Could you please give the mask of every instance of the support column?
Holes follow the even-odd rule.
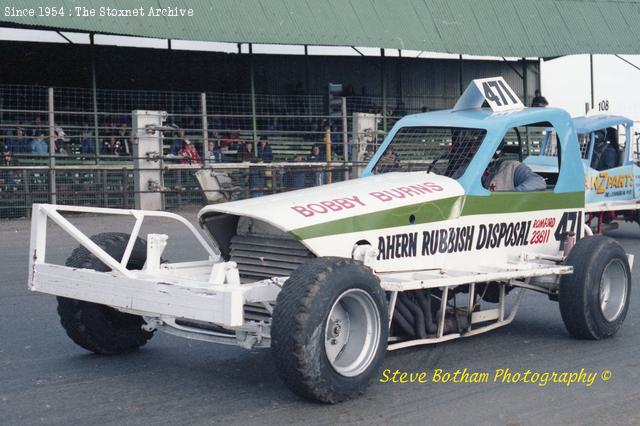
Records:
[[[526,58],[522,58],[522,69],[523,91],[523,102],[525,106],[528,106],[528,70],[527,65]],[[525,130],[527,151],[527,155],[531,155],[531,144],[529,130],[528,126]]]
[[[348,136],[348,132],[347,125],[348,127],[347,114],[347,106],[346,97],[342,97],[341,100],[342,127],[343,151],[344,161],[347,162],[349,161],[349,153]]]
[[[542,80],[541,76],[541,72],[542,58],[538,58],[538,70],[537,81],[537,85],[538,91],[539,89],[542,94],[541,84],[541,80]]]
[[[94,128],[95,160],[96,164],[99,164],[100,145],[99,136],[99,129],[97,105],[97,86],[96,77],[95,56],[94,33],[90,33],[90,57],[91,61],[92,83],[92,93],[93,115]],[[132,132],[136,131],[132,128]]]
[[[522,58],[522,69],[523,91],[523,102],[526,107],[528,104],[528,74],[527,63],[525,58]]]
[[[380,48],[381,58],[381,67],[380,65],[381,73],[381,81],[382,103],[382,112],[383,130],[386,137],[387,129],[387,113],[386,96],[385,61],[385,53],[384,48]]]
[[[396,98],[400,98],[396,100],[396,106],[400,100],[401,102],[403,97],[402,82],[402,50],[398,48],[398,59],[396,62],[396,81],[397,79],[396,88]]]
[[[51,204],[57,204],[56,183],[55,158],[55,130],[54,97],[54,89],[50,86],[48,89],[48,111],[49,133],[49,191],[51,195]]]
[[[593,54],[590,54],[590,97],[591,109],[592,111],[595,107],[594,85],[594,75],[593,58]]]
[[[307,115],[311,116],[312,114],[311,98],[310,75],[309,69],[310,67],[309,63],[308,50],[308,46],[304,45],[305,69],[305,89],[307,101]]]
[[[464,90],[463,83],[463,58],[461,53],[459,56],[459,93],[461,96]]]
[[[325,130],[325,150],[327,169],[327,174],[326,172],[327,179],[326,183],[330,184],[332,181],[331,162],[332,158],[331,133],[331,129],[328,125]]]
[[[201,110],[202,132],[202,141],[203,139],[202,156],[203,164],[206,164],[208,157],[208,123],[207,112],[206,93],[202,92],[201,95]]]
[[[254,156],[257,156],[257,146],[258,142],[257,131],[256,108],[255,88],[254,73],[254,65],[252,48],[252,44],[249,42],[250,68],[250,74],[251,96],[252,118],[253,142],[253,148]]]

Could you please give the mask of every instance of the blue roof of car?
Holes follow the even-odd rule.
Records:
[[[542,122],[548,121],[550,117],[561,118],[569,118],[568,114],[564,110],[556,108],[526,108],[503,112],[493,112],[490,108],[485,108],[462,110],[444,110],[410,115],[406,116],[399,120],[396,126],[400,127],[411,126],[459,127],[489,129],[502,128],[517,125],[523,122],[533,123],[537,121]]]
[[[632,125],[633,121],[630,119],[622,116],[610,115],[597,115],[593,116],[585,116],[573,118],[575,128],[577,133],[589,133],[593,131],[622,124],[623,125]]]

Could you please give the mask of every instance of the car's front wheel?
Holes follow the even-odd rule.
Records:
[[[377,373],[384,357],[388,335],[388,312],[386,296],[379,283],[378,279],[369,268],[354,260],[328,257],[315,259],[299,267],[290,277],[279,294],[275,306],[271,331],[272,351],[279,374],[286,384],[295,392],[308,399],[328,403],[341,402],[363,393],[372,377]]]

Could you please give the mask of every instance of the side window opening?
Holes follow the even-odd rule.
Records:
[[[609,169],[620,166],[624,161],[624,145],[621,147],[619,140],[619,133],[617,127],[610,127],[599,129],[593,132],[593,138],[594,144],[590,167],[599,171]]]
[[[533,144],[531,138],[537,137],[537,146],[543,137],[547,137],[544,155],[553,154],[558,160],[558,171],[560,162],[557,154],[559,145],[556,132],[551,128],[549,123],[538,123],[524,127],[515,127],[506,132],[502,141],[496,150],[482,177],[482,183],[485,188],[495,192],[524,192],[550,190],[554,188],[558,177],[558,172],[549,172],[535,171],[523,163],[524,152],[530,150]]]
[[[456,179],[462,176],[486,136],[486,130],[482,129],[447,127],[421,127],[404,127],[397,132],[374,168],[374,173],[379,174],[397,171],[429,171]]]
[[[548,156],[552,156],[554,157],[558,155],[558,149],[560,145],[559,143],[558,136],[557,132],[552,128],[545,128],[544,133],[545,140],[544,149],[541,155]]]
[[[615,127],[617,134],[619,150],[619,166],[624,166],[627,160],[626,154],[627,156],[626,145],[626,130],[625,126],[621,125]]]
[[[592,133],[578,133],[577,138],[578,136],[578,141],[580,149],[582,159],[587,159],[589,155],[590,146],[592,137]]]

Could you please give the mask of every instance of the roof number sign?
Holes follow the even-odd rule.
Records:
[[[493,78],[477,79],[472,81],[455,105],[454,111],[469,109],[481,108],[485,100],[490,108],[494,111],[498,112],[524,108],[524,106],[513,90],[511,89],[502,77],[491,77]]]

